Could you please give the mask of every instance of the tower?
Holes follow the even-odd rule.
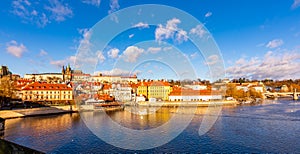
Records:
[[[66,66],[65,74],[65,78],[67,81],[71,81],[72,77],[72,71],[69,63],[67,67]]]
[[[65,81],[65,69],[63,65],[62,67],[62,73],[63,81]]]

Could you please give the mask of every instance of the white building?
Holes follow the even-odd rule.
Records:
[[[222,99],[222,95],[220,94],[212,94],[210,91],[206,90],[185,90],[183,91],[173,91],[169,96],[169,101],[205,101],[216,100],[220,100]]]
[[[138,95],[140,96],[136,96],[136,102],[142,102],[146,101],[146,97],[142,95]]]
[[[115,100],[120,101],[131,101],[132,99],[132,89],[131,87],[127,85],[117,84],[112,84],[112,86],[110,90],[108,91],[110,91],[110,95],[115,97]]]
[[[206,90],[207,88],[207,86],[205,85],[185,85],[185,87],[195,90]]]
[[[99,75],[95,76],[91,76],[92,81],[95,82],[110,83],[137,83],[137,77],[136,75],[132,76],[109,76],[103,75],[100,73]]]

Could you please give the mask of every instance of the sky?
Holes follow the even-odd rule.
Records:
[[[188,0],[184,1],[178,0],[81,0],[3,0],[1,5],[0,22],[0,64],[7,66],[15,74],[23,75],[33,73],[60,72],[62,66],[70,64],[72,68],[81,69],[87,73],[101,73],[109,75],[128,74],[137,74],[138,78],[153,79],[174,79],[193,78],[208,79],[224,77],[229,78],[245,78],[262,80],[268,78],[279,80],[300,78],[300,0]],[[154,6],[145,4],[158,4]]]

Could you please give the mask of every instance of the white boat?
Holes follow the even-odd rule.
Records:
[[[80,110],[94,110],[95,109],[95,105],[100,104],[102,104],[106,102],[103,100],[97,100],[93,98],[92,98],[90,99],[89,99],[85,101],[84,102],[81,106],[80,104]]]

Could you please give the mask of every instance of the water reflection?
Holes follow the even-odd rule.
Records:
[[[110,153],[115,152],[129,152],[138,153],[142,152],[149,153],[165,152],[184,153],[188,152],[195,153],[217,152],[238,153],[294,153],[300,151],[300,101],[279,100],[277,101],[270,101],[260,105],[252,106],[222,107],[221,116],[209,110],[205,107],[198,108],[186,107],[179,110],[176,108],[151,108],[146,107],[136,108],[127,108],[123,111],[106,113],[98,112],[84,112],[85,115],[73,114],[15,119],[6,120],[4,133],[4,138],[11,141],[42,151],[52,153],[89,153],[106,152]],[[96,129],[113,141],[120,142],[124,142],[133,146],[150,142],[158,142],[159,137],[155,136],[148,136],[148,139],[144,141],[135,140],[129,137],[135,136],[136,132],[122,136],[115,134],[122,129],[116,127],[112,128],[108,122],[108,118],[121,126],[138,131],[145,131],[154,129],[159,126],[166,125],[164,129],[158,133],[161,137],[173,135],[175,126],[167,123],[175,116],[179,116],[180,120],[176,121],[176,125],[184,124],[186,117],[190,116],[194,117],[188,127],[178,136],[170,142],[162,146],[144,151],[130,151],[112,146],[106,143],[93,134],[84,123],[84,120],[92,122]],[[198,134],[198,130],[203,121],[204,115],[211,117],[217,118],[217,120],[209,131],[200,137]],[[141,110],[140,114],[136,113]]]
[[[10,119],[5,121],[5,125],[4,138],[7,140],[11,140],[18,143],[20,141],[25,146],[36,149],[42,151],[49,149],[53,149],[61,144],[60,140],[68,140],[71,136],[63,133],[68,131],[66,130],[71,130],[73,125],[79,122],[80,118],[79,114],[66,114],[62,115],[57,115],[41,117],[35,117],[20,119],[22,118],[14,119]]]

